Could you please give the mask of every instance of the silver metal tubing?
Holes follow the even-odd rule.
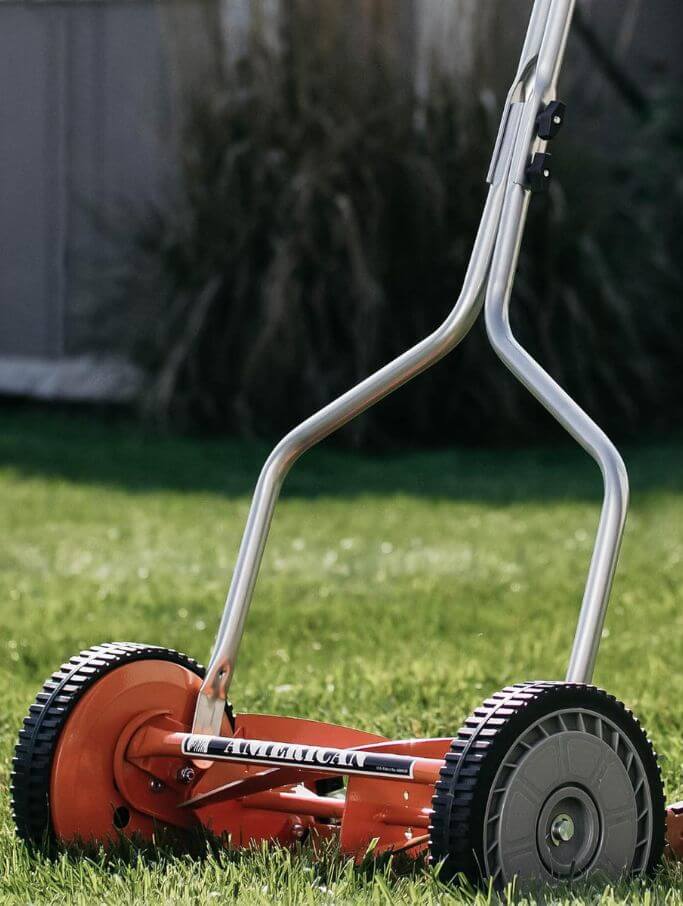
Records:
[[[530,155],[546,146],[536,135],[536,119],[543,105],[552,98],[565,47],[575,0],[535,0],[518,70],[507,99],[488,177],[490,187],[459,300],[447,319],[432,334],[299,425],[276,446],[263,467],[257,483],[214,648],[198,699],[192,732],[219,735],[226,695],[234,672],[238,650],[278,495],[288,470],[305,451],[445,356],[466,336],[480,312],[487,280],[486,320],[490,341],[506,365],[601,465],[605,483],[605,500],[567,678],[581,682],[591,678],[624,522],[628,494],[625,469],[619,455],[604,434],[513,338],[509,325],[508,306],[527,212],[529,192],[523,185]]]
[[[619,453],[604,433],[565,391],[561,388],[514,338],[509,321],[510,282],[507,278],[509,262],[516,259],[521,235],[520,229],[529,197],[520,186],[514,185],[509,188],[499,240],[494,257],[485,307],[486,328],[492,345],[506,366],[598,463],[602,472],[604,484],[604,497],[597,535],[566,678],[569,682],[591,682],[622,537],[628,504],[628,481],[626,469]]]
[[[465,337],[476,320],[483,302],[483,292],[496,235],[505,186],[490,187],[460,296],[449,317],[432,334],[309,418],[283,438],[271,453],[260,474],[253,497],[215,645],[198,700],[193,729],[194,733],[219,732],[224,702],[234,671],[238,650],[277,499],[285,477],[296,460],[311,447],[445,356]]]
[[[516,340],[512,333],[509,320],[509,304],[528,208],[529,194],[517,181],[513,162],[491,267],[485,304],[485,317],[487,332],[492,345],[506,366],[595,460],[601,468],[604,484],[604,500],[566,679],[573,682],[591,682],[623,532],[628,504],[628,477],[622,458],[607,436]],[[555,84],[574,4],[565,0],[555,1],[547,22],[542,52],[531,83],[531,110],[535,105],[537,111],[555,90]]]

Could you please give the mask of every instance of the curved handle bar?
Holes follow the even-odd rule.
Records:
[[[445,356],[468,334],[481,310],[486,287],[486,322],[489,339],[504,363],[601,465],[605,484],[605,499],[569,667],[568,679],[585,683],[591,678],[621,539],[628,500],[626,472],[621,457],[605,435],[515,340],[509,328],[508,308],[528,206],[529,193],[525,185],[525,172],[531,154],[546,147],[536,135],[537,114],[554,94],[576,0],[535,0],[518,70],[507,99],[488,177],[490,187],[460,296],[449,317],[432,334],[300,424],[277,444],[264,465],[257,483],[214,648],[198,699],[192,732],[219,735],[226,695],[234,672],[238,650],[278,495],[287,472],[305,451]]]

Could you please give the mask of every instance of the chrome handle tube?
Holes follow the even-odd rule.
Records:
[[[299,425],[277,444],[263,467],[256,486],[212,656],[198,698],[193,727],[195,733],[219,735],[226,695],[234,672],[238,650],[278,495],[289,469],[305,451],[445,356],[466,336],[480,312],[486,290],[486,322],[489,338],[503,362],[600,464],[605,482],[605,499],[568,673],[569,680],[589,681],[593,668],[624,523],[628,494],[626,475],[622,460],[605,435],[515,340],[509,326],[509,303],[528,206],[529,193],[525,186],[525,172],[531,153],[546,146],[536,135],[535,123],[542,106],[552,97],[563,56],[575,0],[535,0],[518,70],[506,103],[488,177],[490,187],[460,296],[449,317],[433,333]]]
[[[528,194],[518,185],[509,188],[500,238],[494,257],[485,307],[485,322],[491,344],[506,366],[598,463],[604,480],[604,497],[600,520],[566,678],[571,682],[591,682],[624,528],[629,497],[627,472],[621,456],[605,434],[567,393],[563,390],[516,340],[511,330],[509,319],[510,284],[507,278],[509,262],[516,259],[518,248],[518,226],[528,202]]]
[[[484,288],[499,221],[505,186],[499,185],[489,189],[481,221],[459,299],[446,321],[429,336],[306,420],[282,439],[270,454],[260,474],[252,501],[217,637],[198,700],[193,733],[219,733],[225,699],[235,667],[238,650],[277,499],[284,479],[296,460],[311,447],[445,356],[465,337],[476,320],[483,304]]]
[[[620,454],[605,434],[516,340],[510,327],[509,308],[513,282],[528,209],[529,194],[519,182],[519,161],[524,145],[519,142],[501,215],[501,224],[492,261],[485,304],[485,322],[491,344],[505,365],[595,460],[601,469],[604,485],[603,505],[566,678],[572,682],[591,682],[624,529],[629,497],[627,472]],[[573,0],[553,0],[537,66],[529,82],[530,100],[528,121],[555,93],[555,85],[574,5]]]

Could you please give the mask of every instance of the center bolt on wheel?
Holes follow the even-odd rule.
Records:
[[[574,823],[570,816],[564,814],[560,814],[553,820],[551,828],[551,838],[553,843],[557,846],[569,841],[573,838],[574,832]]]

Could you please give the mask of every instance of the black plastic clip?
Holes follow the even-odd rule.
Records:
[[[564,122],[566,106],[562,101],[555,100],[548,103],[538,115],[536,122],[537,136],[543,140],[550,140],[556,137],[560,130]]]
[[[526,170],[526,186],[533,192],[545,192],[550,181],[551,175],[550,165],[551,157],[550,153],[539,153],[535,153]]]

